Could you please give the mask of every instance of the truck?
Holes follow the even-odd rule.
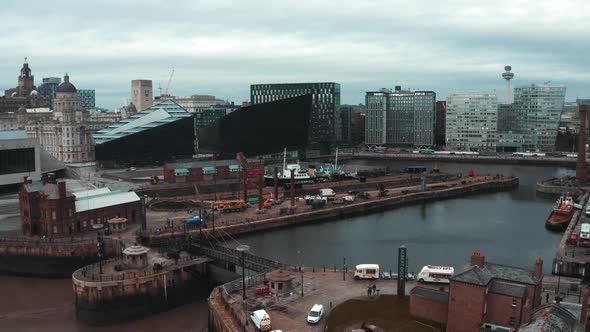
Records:
[[[336,196],[336,194],[334,190],[329,188],[319,189],[319,195],[322,197],[332,197]]]
[[[267,312],[265,310],[261,309],[255,311],[251,313],[250,317],[251,319],[254,324],[255,329],[258,331],[271,331],[272,329],[271,319]]]
[[[191,227],[198,227],[200,226],[202,221],[200,217],[201,216],[195,216],[185,219],[185,225]]]
[[[221,212],[241,212],[245,210],[246,208],[246,204],[244,200],[230,200],[226,201],[221,201],[213,202],[212,205],[213,209],[214,209]]]

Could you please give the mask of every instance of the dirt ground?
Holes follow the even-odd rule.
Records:
[[[402,331],[423,332],[444,331],[444,327],[440,326],[433,326],[417,321],[409,315],[409,297],[400,302],[396,295],[382,295],[377,297],[371,298],[362,297],[348,300],[333,309],[327,319],[325,332],[333,332],[350,331],[355,328],[360,328],[363,323],[377,326],[379,331]]]

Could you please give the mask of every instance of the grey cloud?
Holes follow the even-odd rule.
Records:
[[[316,81],[336,81],[342,84],[342,101],[348,103],[363,102],[365,91],[401,84],[408,87],[435,90],[441,100],[451,91],[504,89],[500,76],[504,65],[511,64],[516,72],[515,85],[550,80],[568,84],[568,99],[588,94],[587,55],[590,43],[590,27],[581,16],[590,6],[582,1],[570,1],[557,5],[552,1],[502,1],[477,5],[471,1],[403,1],[146,1],[108,1],[94,4],[72,1],[31,1],[25,6],[16,2],[4,3],[0,13],[5,33],[0,36],[0,88],[14,87],[23,56],[28,56],[38,85],[44,76],[60,76],[68,70],[74,83],[82,88],[97,88],[97,105],[108,107],[120,106],[129,95],[130,79],[141,78],[152,79],[156,89],[160,80],[167,81],[171,67],[176,69],[171,91],[176,95],[212,94],[238,102],[249,99],[249,84],[263,82]]]

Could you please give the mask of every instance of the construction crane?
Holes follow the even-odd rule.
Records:
[[[165,93],[163,93],[167,96],[168,96],[169,88],[174,74],[174,70],[173,68],[169,78],[166,88]]]

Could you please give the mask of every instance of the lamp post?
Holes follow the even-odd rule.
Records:
[[[239,252],[241,252],[242,268],[243,294],[243,300],[245,304],[246,299],[246,295],[245,276],[245,252],[249,250],[251,248],[247,245],[240,245],[235,249]]]
[[[557,300],[561,301],[560,294],[560,282],[561,268],[563,264],[563,260],[562,262],[561,258],[558,262],[558,266],[559,266],[557,273],[558,271],[558,280],[556,294],[557,292],[556,296]]]
[[[99,273],[102,274],[102,264],[103,250],[103,246],[102,237],[100,232],[103,228],[103,224],[95,224],[91,227],[97,231],[97,253],[99,260]]]
[[[346,280],[345,275],[346,277],[346,259],[347,258],[343,257],[343,278],[344,282]]]
[[[305,296],[304,295],[303,284],[303,270],[301,265],[302,263],[302,253],[299,249],[297,252],[299,260],[299,268],[301,280],[301,297]]]

